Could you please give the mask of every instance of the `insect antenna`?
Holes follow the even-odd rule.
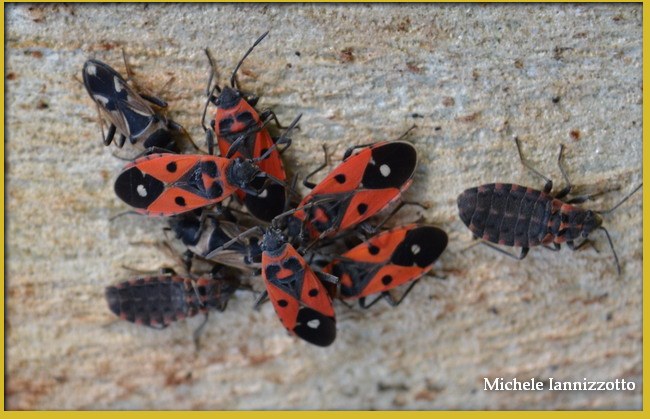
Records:
[[[599,229],[604,231],[608,240],[611,249],[614,256],[615,261],[617,268],[617,272],[620,277],[621,272],[621,269],[618,257],[613,245],[613,243],[610,236],[608,232],[605,228],[601,226]]]
[[[623,198],[623,199],[610,209],[601,211],[594,211],[600,214],[608,214],[614,211],[615,210],[624,203],[636,192],[641,188],[643,184],[642,183],[636,187],[633,191]]]
[[[619,207],[624,203],[635,193],[641,188],[643,184],[642,183],[636,187],[632,192],[627,195],[620,201],[610,209],[602,211],[594,211],[602,215],[611,213]],[[618,275],[622,274],[621,273],[621,269],[618,257],[615,250],[609,233],[604,227],[600,226],[599,229],[604,231],[607,237],[610,247],[612,250],[617,268]]]
[[[236,74],[238,70],[241,66],[243,62],[247,57],[260,42],[268,35],[269,31],[267,31],[259,37],[244,55],[240,61],[239,61],[232,74],[230,82],[231,83],[231,87],[235,88]]]

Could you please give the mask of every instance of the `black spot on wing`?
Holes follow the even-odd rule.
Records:
[[[277,274],[280,272],[281,268],[279,265],[273,264],[269,264],[265,269],[265,276],[268,281],[271,282],[277,281]]]
[[[443,231],[435,227],[429,226],[422,226],[409,231],[403,241],[396,248],[391,257],[391,262],[396,265],[403,266],[411,266],[415,265],[421,268],[429,266],[440,256],[447,246],[448,240],[447,234]]]
[[[220,183],[221,182],[215,181],[210,186],[207,190],[206,193],[206,197],[210,199],[215,199],[221,197],[223,194],[223,188]]]
[[[231,117],[227,117],[219,121],[219,132],[221,135],[225,135],[230,133],[231,132],[231,128],[235,120]]]
[[[372,149],[372,160],[367,166],[364,172],[362,180],[363,187],[369,189],[399,188],[407,182],[413,175],[417,161],[417,154],[415,148],[410,144],[403,142],[392,142]]]
[[[135,166],[121,173],[116,180],[114,188],[116,195],[126,203],[135,208],[145,209],[161,195],[165,188],[164,183],[153,177],[144,173]]]
[[[215,162],[211,160],[209,160],[201,162],[200,167],[201,173],[205,174],[211,178],[215,178],[219,175],[219,171],[217,166]]]
[[[253,115],[249,112],[247,111],[243,111],[236,116],[237,121],[242,123],[248,126],[249,124],[254,123]]]
[[[292,331],[300,338],[312,344],[323,347],[329,346],[336,339],[336,323],[334,318],[326,316],[308,307],[303,307],[298,311],[297,324]]]
[[[283,268],[287,269],[293,272],[294,274],[299,272],[303,269],[302,265],[298,259],[294,257],[290,257],[283,261],[282,264]]]

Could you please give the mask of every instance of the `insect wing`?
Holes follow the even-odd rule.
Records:
[[[303,210],[296,212],[295,217],[308,222],[311,226],[312,237],[328,230],[335,232],[349,228],[373,216],[399,197],[401,193],[410,186],[417,161],[417,154],[415,149],[410,143],[396,141],[378,143],[367,147],[349,157],[337,167],[305,197],[299,206],[303,206],[312,201],[316,202],[325,198],[329,199],[307,211],[309,215]]]
[[[115,185],[115,191],[118,197],[133,207],[139,212],[151,215],[175,215],[219,202],[234,192],[236,188],[223,181],[221,176],[230,160],[213,156],[194,155],[156,154],[143,157],[126,166],[117,179]]]
[[[333,342],[336,336],[336,327],[332,302],[324,286],[309,267],[301,256],[290,245],[286,245],[283,252],[278,256],[272,257],[265,251],[262,256],[262,273],[269,297],[280,320],[288,330],[308,342],[318,346],[328,346]]]
[[[445,232],[433,226],[425,226],[409,225],[381,233],[343,254],[340,260],[336,260],[324,270],[341,277],[341,292],[344,298],[358,298],[389,290],[419,278],[431,269],[433,264],[446,248],[448,242],[448,238]]]
[[[116,127],[117,131],[130,139],[136,138],[146,131],[155,119],[155,112],[127,83],[120,74],[106,64],[96,60],[88,60],[85,64],[83,70],[84,84],[90,96],[98,105],[106,119]]]

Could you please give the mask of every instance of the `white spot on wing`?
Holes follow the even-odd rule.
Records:
[[[307,326],[313,329],[318,329],[320,325],[320,320],[318,319],[313,319],[307,322]]]
[[[391,171],[390,167],[386,164],[382,164],[380,167],[380,174],[381,172],[382,176],[387,177],[390,175]]]
[[[144,197],[148,196],[147,195],[147,191],[144,185],[141,184],[137,186],[136,190],[139,196]]]
[[[90,75],[95,76],[97,72],[97,67],[93,64],[88,64],[86,68],[86,73]]]
[[[411,247],[411,251],[413,255],[417,255],[420,251],[421,249],[419,245],[415,244],[414,243]]]
[[[122,91],[123,90],[123,86],[121,81],[118,77],[114,77],[114,87],[116,92],[118,93]]]
[[[109,103],[109,99],[103,96],[99,95],[93,95],[94,100],[99,103],[100,103],[105,106]]]
[[[268,196],[268,191],[269,190],[265,189],[257,196],[260,198],[267,198]]]

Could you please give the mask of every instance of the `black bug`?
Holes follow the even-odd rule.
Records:
[[[239,287],[239,281],[233,278],[214,274],[208,277],[201,277],[195,280],[172,273],[134,278],[106,288],[105,296],[109,309],[121,319],[137,324],[157,329],[163,329],[176,321],[195,316],[200,313],[205,314],[205,321],[194,331],[194,340],[197,345],[200,332],[207,321],[209,310],[224,311],[230,298]]]
[[[229,221],[209,211],[195,211],[171,217],[168,221],[169,228],[183,244],[187,249],[185,256],[186,269],[190,269],[192,259],[196,256],[204,258],[216,249],[221,247],[242,233],[235,219]],[[259,237],[252,236],[247,239],[246,243],[234,242],[229,248],[221,251],[210,259],[215,262],[247,271],[258,266],[261,259],[261,251],[259,247]]]
[[[476,238],[480,238],[487,242],[508,246],[522,247],[521,252],[518,257],[486,243],[484,243],[512,257],[523,259],[531,247],[542,245],[552,250],[559,250],[562,243],[566,243],[571,250],[577,250],[591,241],[587,237],[595,230],[601,230],[605,233],[613,253],[617,269],[620,275],[620,265],[609,233],[602,225],[603,221],[602,216],[615,210],[642,186],[641,184],[611,209],[604,211],[587,210],[573,205],[585,202],[596,195],[581,195],[566,199],[573,189],[562,163],[564,145],[560,149],[558,164],[567,186],[552,195],[553,182],[535,169],[524,159],[519,140],[515,138],[520,160],[524,166],[545,180],[546,184],[542,191],[514,184],[493,183],[467,189],[457,199],[460,219],[467,225]]]
[[[180,151],[179,140],[190,137],[182,126],[168,119],[153,108],[167,108],[166,102],[151,96],[141,93],[137,93],[118,72],[108,65],[98,60],[90,59],[83,65],[83,79],[87,92],[96,104],[101,115],[109,124],[108,132],[103,138],[104,144],[108,146],[114,141],[119,148],[123,147],[128,138],[130,144],[136,144],[145,149],[156,148],[176,152]]]

